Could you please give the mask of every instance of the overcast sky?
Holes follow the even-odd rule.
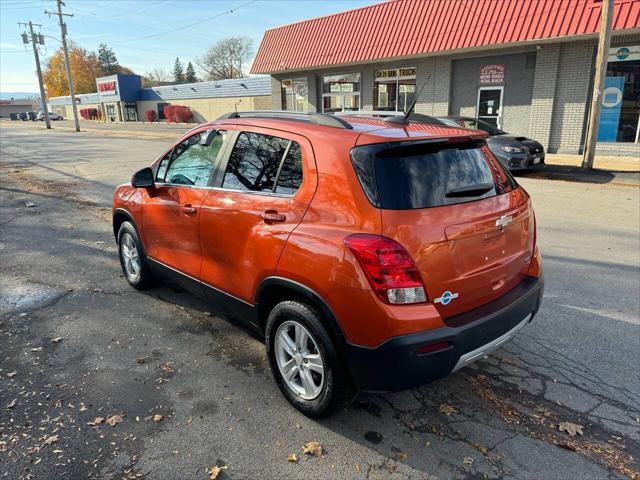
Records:
[[[97,51],[99,43],[105,43],[114,49],[120,64],[140,74],[159,66],[171,72],[176,56],[185,64],[191,60],[197,68],[194,60],[217,40],[234,35],[247,35],[254,39],[257,47],[265,30],[297,21],[369,5],[381,0],[103,0],[66,0],[65,11],[75,16],[67,19],[69,38],[86,49]],[[55,38],[45,38],[46,45],[41,48],[43,69],[46,61],[59,46],[60,33],[56,18],[45,15],[44,10],[56,10],[55,0],[0,0],[0,92],[38,92],[32,48],[23,46],[20,34],[25,30],[16,23],[30,20],[43,25],[39,32]],[[202,22],[186,28],[180,28],[197,22]]]

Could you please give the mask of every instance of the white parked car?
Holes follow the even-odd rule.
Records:
[[[60,115],[55,113],[51,113],[50,111],[49,116],[50,120],[63,120],[63,117]],[[37,120],[44,121],[44,112],[42,111],[40,111],[37,116]]]

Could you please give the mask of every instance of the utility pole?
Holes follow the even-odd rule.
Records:
[[[43,107],[44,117],[47,129],[51,129],[51,125],[48,110],[43,82],[42,74],[40,65],[39,54],[37,44],[44,44],[44,36],[34,34],[33,28],[34,24],[30,21],[27,23],[19,22],[19,25],[29,26],[30,34],[30,38],[33,48],[39,85],[42,107]],[[27,34],[23,34],[23,43],[28,43],[29,39]],[[35,25],[41,28],[41,25],[37,24]]]
[[[595,74],[589,120],[585,146],[582,164],[582,168],[587,169],[593,168],[600,116],[602,100],[608,60],[608,53],[610,45],[611,34],[614,4],[614,0],[603,0],[601,7],[601,18]]]
[[[68,16],[73,17],[73,14],[62,13],[62,7],[64,4],[62,0],[57,0],[57,12],[52,12],[45,10],[45,13],[51,15],[58,15],[61,32],[61,37],[65,60],[66,69],[70,94],[71,98],[73,112],[75,125],[75,131],[79,132],[80,130],[77,107],[70,62],[69,57],[68,48],[66,40],[67,32],[66,24],[64,23],[63,16]]]

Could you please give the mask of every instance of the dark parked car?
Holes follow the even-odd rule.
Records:
[[[522,170],[542,167],[544,165],[545,157],[544,147],[537,141],[521,136],[512,136],[483,120],[469,117],[453,116],[446,117],[437,117],[437,119],[448,125],[453,125],[487,132],[490,136],[487,140],[487,144],[492,153],[506,166],[511,170]]]
[[[37,118],[37,112],[33,111],[28,111],[30,112],[26,112],[27,116],[27,119],[30,120],[35,121]]]
[[[18,118],[23,121],[25,121],[29,120],[28,112],[22,112],[18,114]]]

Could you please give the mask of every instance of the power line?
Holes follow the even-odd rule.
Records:
[[[187,25],[182,26],[161,32],[128,39],[117,42],[112,42],[115,44],[122,43],[126,43],[155,37],[171,33],[195,26],[206,22],[226,15],[231,14],[240,9],[245,7],[258,1],[259,0],[251,0],[244,3],[233,9],[223,12],[217,14],[200,20]]]

